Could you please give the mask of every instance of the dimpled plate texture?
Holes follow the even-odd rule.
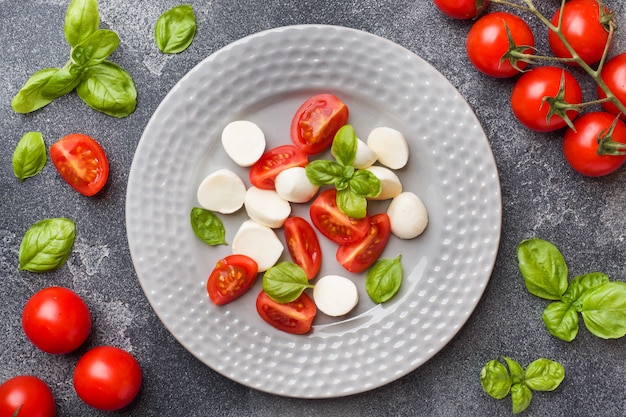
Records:
[[[184,76],[163,100],[146,127],[136,151],[128,182],[126,212],[128,240],[134,265],[145,295],[166,327],[187,350],[216,371],[246,386],[284,396],[314,398],[337,397],[373,389],[396,379],[420,366],[444,347],[466,322],[482,295],[491,274],[499,243],[501,223],[501,201],[498,175],[491,150],[482,129],[470,107],[448,81],[430,65],[410,51],[383,38],[356,30],[332,26],[304,25],[273,29],[243,38],[212,54]],[[375,126],[390,126],[404,133],[410,145],[410,161],[398,174],[405,190],[417,193],[428,208],[430,220],[427,230],[419,238],[405,241],[392,237],[382,256],[391,259],[401,254],[404,277],[400,291],[387,304],[375,305],[366,295],[363,275],[348,274],[335,262],[335,246],[319,235],[325,257],[320,275],[335,273],[353,278],[359,289],[360,302],[355,310],[343,318],[331,318],[319,313],[309,334],[300,337],[279,331],[262,321],[255,311],[255,299],[261,288],[261,277],[246,295],[220,308],[211,303],[206,293],[206,280],[217,260],[231,252],[230,246],[209,247],[195,237],[189,223],[189,212],[196,204],[196,189],[204,177],[219,168],[231,168],[248,183],[248,169],[236,167],[221,147],[220,132],[229,121],[244,119],[256,122],[265,132],[268,148],[289,142],[289,125],[295,111],[310,95],[330,91],[348,104],[351,124],[363,140]],[[232,215],[221,215],[229,243],[246,216],[244,208]],[[293,213],[308,218],[308,206],[293,204]],[[386,202],[371,203],[370,212],[384,211]],[[290,259],[286,249],[282,259]]]

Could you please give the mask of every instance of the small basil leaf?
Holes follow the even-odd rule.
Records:
[[[41,92],[44,98],[55,99],[69,93],[77,86],[80,81],[80,76],[82,68],[76,64],[68,63],[62,68],[55,72],[43,88]]]
[[[353,163],[356,156],[357,148],[357,139],[355,131],[351,125],[344,125],[336,132],[331,148],[331,153],[338,163],[345,166],[351,166]]]
[[[190,218],[190,222],[193,230],[196,236],[209,245],[213,246],[218,245],[226,245],[225,236],[225,229],[221,220],[212,212],[203,208],[195,207],[191,209]]]
[[[582,302],[582,316],[587,329],[593,334],[603,339],[620,338],[626,334],[626,283],[619,281],[609,282],[586,293]]]
[[[196,32],[196,19],[191,5],[181,5],[164,12],[159,18],[155,26],[154,33],[155,41],[160,51],[164,53],[178,53],[187,49],[192,42]]]
[[[511,387],[512,410],[513,414],[518,414],[524,411],[529,406],[532,399],[532,392],[526,384],[522,383],[514,383]]]
[[[88,105],[94,109],[108,115],[121,118],[130,115],[134,110],[136,106],[136,100],[137,94],[133,80],[127,72],[115,63],[109,61],[105,61],[101,63],[85,69],[83,79],[77,86],[76,90],[80,98]]]
[[[342,178],[344,169],[341,165],[333,161],[327,160],[314,160],[307,164],[305,168],[305,172],[307,177],[312,184],[320,186],[325,185],[333,185]]]
[[[47,161],[46,147],[41,132],[27,132],[19,141],[13,153],[12,162],[15,175],[20,181],[38,174],[44,167]]]
[[[567,289],[562,298],[564,302],[574,305],[578,312],[580,310],[581,298],[588,290],[596,288],[609,282],[609,277],[605,274],[597,272],[594,272],[575,277],[570,281]]]
[[[33,272],[44,272],[60,268],[67,260],[71,252],[74,243],[75,233],[75,225],[73,221],[65,218],[52,218],[39,221],[29,228],[22,239],[19,251],[19,256],[20,270],[27,270]]]
[[[349,185],[351,191],[355,194],[363,197],[372,198],[379,197],[381,190],[381,184],[379,179],[369,170],[357,170],[354,174]]]
[[[382,259],[377,261],[367,272],[365,285],[367,293],[374,303],[382,303],[387,301],[395,295],[399,289],[403,278],[403,272],[401,264],[401,255],[393,259]]]
[[[361,219],[367,216],[367,201],[364,197],[354,194],[349,188],[347,189],[337,190],[336,201],[338,208],[346,215],[355,219]]]
[[[498,399],[503,399],[509,394],[512,383],[512,379],[505,365],[496,360],[491,360],[482,368],[480,376],[480,381],[484,391],[493,398]]]
[[[565,376],[565,371],[563,366],[556,362],[543,358],[534,361],[527,366],[525,373],[525,377],[524,381],[529,388],[535,391],[554,391],[561,383]]]
[[[35,72],[28,80],[12,100],[11,105],[15,112],[25,114],[36,110],[45,106],[54,100],[43,96],[42,91],[46,85],[58,70],[57,68],[47,68]]]
[[[71,47],[75,47],[86,39],[99,28],[100,24],[100,16],[99,16],[97,0],[72,0],[66,12],[64,28],[64,34],[67,41]]]
[[[71,56],[72,60],[77,64],[83,67],[96,65],[102,62],[116,50],[119,45],[120,39],[116,32],[104,29],[100,29],[95,32],[78,45],[72,49]]]
[[[521,242],[517,250],[519,267],[525,282],[526,287],[530,293],[539,297],[550,300],[559,300],[566,290],[568,286],[568,269],[564,259],[558,249],[552,243],[539,239],[529,239]]]
[[[517,383],[523,381],[524,377],[524,370],[522,366],[516,361],[512,359],[507,357],[503,357],[508,367],[510,375],[511,375],[513,383]]]
[[[296,264],[291,262],[280,262],[266,271],[263,277],[263,289],[267,294],[271,298],[280,303],[287,303],[296,300],[306,288],[313,288],[313,285],[309,284],[307,276],[304,270]]]
[[[578,313],[572,306],[559,301],[550,304],[544,311],[542,315],[543,320],[549,333],[558,338],[565,341],[570,342],[575,338],[578,332],[579,324]]]

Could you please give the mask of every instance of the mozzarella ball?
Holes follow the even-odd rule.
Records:
[[[223,129],[221,137],[222,144],[226,152],[233,161],[238,165],[244,167],[250,166],[260,159],[266,147],[266,140],[263,132],[254,122],[243,120],[238,120],[230,123]]]
[[[206,209],[224,214],[232,213],[238,210],[243,206],[246,194],[246,187],[242,179],[236,174],[228,169],[221,169],[209,175],[203,180],[197,190],[197,200],[201,207]]]
[[[233,239],[232,248],[233,254],[242,254],[248,256],[257,262],[258,268],[258,272],[263,272],[275,265],[278,260],[283,253],[284,247],[279,238],[273,230],[252,220],[247,220],[241,225]]]
[[[342,316],[348,313],[355,307],[358,302],[358,291],[356,286],[350,279],[337,275],[327,275],[320,278],[315,284],[313,291],[313,297],[318,309],[327,315],[335,317]]]
[[[293,167],[284,170],[279,173],[275,180],[275,187],[276,191],[280,197],[287,201],[295,203],[303,203],[311,200],[319,190],[319,186],[312,184],[308,179],[306,175],[306,171],[304,167]]]
[[[421,199],[415,194],[411,192],[403,192],[394,198],[391,202],[387,210],[391,225],[391,231],[397,237],[403,239],[411,239],[416,237],[423,233],[428,224],[428,213],[426,208]]]
[[[357,139],[357,146],[356,155],[354,161],[352,165],[358,169],[363,169],[368,167],[374,164],[377,160],[378,156],[366,143],[359,139]]]
[[[408,144],[406,139],[402,133],[394,129],[386,127],[377,127],[368,135],[367,144],[378,156],[378,161],[383,165],[392,169],[399,169],[404,167],[408,161],[409,153]]]
[[[372,166],[366,169],[376,176],[379,180],[381,184],[381,191],[379,195],[371,200],[384,200],[392,198],[396,196],[402,192],[402,185],[397,175],[391,170],[385,167],[379,166]]]
[[[275,190],[271,190],[261,189],[253,186],[248,189],[245,195],[244,205],[247,213],[251,219],[256,221],[261,224],[271,228],[280,228],[291,212],[291,207],[289,202],[280,197]]]

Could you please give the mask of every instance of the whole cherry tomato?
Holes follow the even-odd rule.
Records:
[[[626,53],[622,53],[612,58],[606,62],[601,71],[601,77],[611,91],[622,104],[626,105]],[[610,102],[605,102],[602,105],[605,110],[611,114],[620,115],[622,119],[626,119],[626,114],[620,111],[616,105]],[[605,99],[607,96],[603,89],[599,86],[597,86],[598,99]]]
[[[446,15],[452,18],[461,20],[472,19],[482,14],[489,4],[489,0],[434,0],[434,4]]]
[[[0,417],[28,416],[29,417],[54,417],[56,412],[56,404],[52,392],[46,383],[37,377],[28,375],[20,375],[12,378],[4,382],[0,387]]]
[[[518,61],[516,65],[519,70],[514,67],[509,59],[502,59],[509,50],[509,39],[506,28],[507,26],[516,47],[522,48],[522,52],[529,54],[533,52],[534,42],[534,36],[528,24],[518,16],[504,12],[495,12],[484,15],[475,22],[468,34],[466,40],[466,48],[469,59],[476,68],[487,75],[498,78],[505,78],[515,76],[527,66],[526,62]]]

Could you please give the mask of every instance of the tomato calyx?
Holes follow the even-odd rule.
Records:
[[[609,128],[603,130],[598,134],[596,138],[598,145],[596,153],[601,156],[621,156],[626,155],[626,144],[613,140],[614,132],[621,115],[618,115],[613,122]]]
[[[508,61],[514,69],[521,73],[525,70],[519,66],[518,62],[523,62],[529,64],[534,64],[533,56],[535,55],[527,53],[528,50],[535,51],[537,50],[534,46],[526,45],[518,45],[516,44],[511,31],[506,21],[503,21],[508,40],[508,51],[501,57],[500,62],[501,63]]]
[[[554,97],[547,96],[542,99],[542,105],[547,102],[549,106],[549,110],[546,116],[546,122],[549,122],[553,115],[561,118],[571,129],[575,130],[573,123],[567,112],[574,110],[578,113],[581,109],[581,106],[576,104],[572,104],[566,101],[565,96],[565,72],[563,70],[558,91]]]
[[[474,18],[474,20],[479,18],[487,8],[488,4],[489,4],[489,0],[477,0],[475,1],[476,11],[476,15]]]

